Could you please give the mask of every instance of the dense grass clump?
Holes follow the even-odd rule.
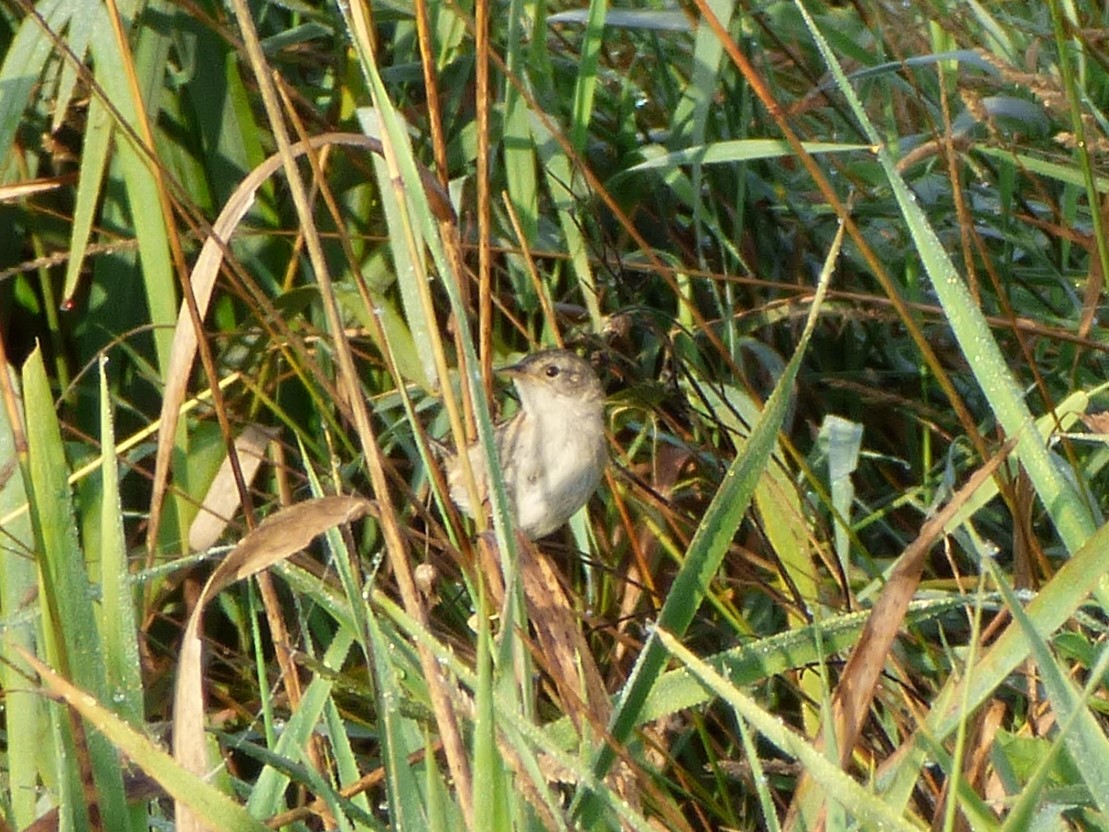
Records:
[[[1061,2],[661,4],[579,8],[538,4],[98,3],[14,0],[0,7],[0,721],[0,820],[10,829],[522,829],[1101,828],[1109,825],[1104,630],[1109,603],[1102,298],[1108,265],[1105,10]],[[587,509],[538,545],[516,535],[498,475],[484,516],[469,521],[452,508],[429,438],[480,444],[494,473],[493,424],[517,407],[494,371],[525,353],[558,344],[585,355],[605,383],[611,466]]]

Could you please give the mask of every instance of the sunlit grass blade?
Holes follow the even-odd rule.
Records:
[[[880,796],[863,788],[805,739],[788,728],[774,715],[765,711],[748,695],[739,690],[683,646],[678,638],[663,629],[658,634],[660,644],[681,661],[722,699],[734,709],[738,718],[746,720],[767,740],[802,763],[806,771],[820,783],[829,799],[837,803],[855,817],[879,829],[918,830],[926,827],[914,818],[905,818],[898,812],[885,804]]]
[[[401,690],[396,670],[391,661],[392,650],[381,629],[372,608],[367,608],[368,631],[377,693],[377,712],[389,800],[390,819],[397,830],[422,830],[428,827],[427,812],[422,799],[416,770],[408,763],[408,756],[423,747],[423,741],[415,724],[403,715],[396,706]]]
[[[539,225],[539,188],[536,170],[536,153],[531,144],[530,116],[525,99],[511,79],[521,77],[530,52],[542,56],[543,52],[532,39],[530,43],[521,30],[523,25],[522,0],[512,0],[509,6],[506,36],[508,50],[505,58],[507,75],[504,86],[504,120],[501,138],[502,142],[507,193],[528,243],[534,246]],[[547,22],[538,14],[532,25],[543,28]]]
[[[110,115],[100,100],[94,97],[89,103],[88,124],[84,140],[81,162],[81,173],[77,190],[70,244],[70,251],[62,297],[64,302],[72,298],[77,290],[82,271],[86,265],[85,254],[88,247],[96,214],[102,195],[102,187],[107,171],[112,134]]]
[[[766,467],[753,496],[754,504],[768,539],[773,547],[784,572],[784,583],[794,588],[800,602],[806,605],[818,604],[817,574],[809,544],[810,536],[801,496],[785,465],[785,457],[779,442],[775,442],[770,462]],[[758,403],[747,393],[730,385],[713,385],[710,379],[697,377],[697,394],[691,392],[690,400],[709,417],[718,419],[732,431],[738,455],[744,455],[750,426],[757,422],[760,410]],[[790,614],[790,623],[796,626],[806,622],[813,606]]]
[[[894,805],[902,805],[908,798],[926,751],[932,744],[942,742],[955,731],[960,721],[963,707],[974,709],[984,702],[1029,655],[1031,646],[1020,625],[1014,622],[993,642],[977,664],[966,672],[969,681],[952,676],[933,699],[929,711],[912,738],[913,747],[890,764],[889,771],[880,771],[878,781]],[[1101,528],[1068,560],[1025,608],[1025,615],[1034,631],[1042,637],[1052,633],[1065,623],[1083,603],[1109,569],[1109,524]]]
[[[1061,736],[1054,740],[1064,743],[1096,805],[1103,815],[1109,812],[1109,769],[1103,763],[1109,756],[1109,741],[1104,728],[1090,708],[1088,699],[1100,686],[1100,674],[1092,676],[1087,691],[1080,691],[1069,678],[1071,671],[1060,663],[1043,637],[1038,632],[995,562],[988,559],[984,565],[997,585],[1015,622],[1029,645],[1061,730]],[[1103,660],[1101,670],[1105,670]]]
[[[495,707],[492,638],[487,615],[479,615],[478,629],[477,676],[473,737],[475,827],[492,830],[506,828],[507,789],[506,774],[501,757],[497,750],[497,725]]]
[[[582,153],[585,149],[585,141],[593,109],[593,102],[598,80],[598,65],[607,6],[606,0],[591,0],[580,49],[581,58],[574,90],[572,110],[570,117],[570,143],[577,153]]]
[[[817,622],[763,638],[728,650],[702,657],[703,661],[737,687],[753,686],[789,672],[809,667],[849,649],[856,644],[869,612],[855,612],[825,617]],[[641,725],[679,713],[686,709],[704,706],[712,701],[712,695],[686,668],[667,670],[660,676],[641,709],[637,725]],[[967,605],[961,597],[912,602],[904,623],[911,627],[937,622]],[[566,717],[545,727],[550,736],[563,747],[572,748],[578,737],[570,719]]]
[[[724,164],[765,159],[788,157],[792,154],[792,150],[786,141],[773,139],[746,139],[716,142],[711,144],[689,146],[677,151],[666,152],[660,147],[645,147],[646,159],[622,172],[614,181],[648,170],[662,169],[683,165],[703,165]],[[845,143],[810,142],[802,144],[806,151],[814,155],[830,153],[847,153],[873,150],[869,145]]]
[[[35,351],[23,367],[23,384],[32,511],[40,585],[38,594],[43,603],[46,658],[62,674],[103,700],[108,692],[102,647],[92,602],[92,587],[84,552],[80,549],[68,481],[68,466],[41,353]],[[89,774],[95,777],[100,814],[121,831],[129,828],[119,756],[99,733],[87,732]],[[85,762],[74,746],[55,750],[59,760],[73,774]],[[80,744],[81,740],[63,729],[63,742]]]
[[[100,365],[101,420],[101,498],[99,528],[99,539],[101,601],[98,607],[100,628],[104,649],[106,684],[114,710],[134,725],[142,724],[144,713],[141,661],[137,633],[136,592],[132,582],[120,498],[118,465],[113,416],[104,360]]]
[[[377,178],[382,209],[391,232],[391,243],[392,266],[397,276],[396,284],[404,304],[405,312],[404,321],[409,328],[406,339],[418,357],[424,378],[431,379],[437,376],[435,350],[437,340],[428,329],[435,324],[434,318],[429,319],[422,305],[426,290],[419,285],[421,281],[426,283],[427,277],[422,261],[424,248],[421,225],[408,222],[407,213],[401,210],[396,192],[392,184],[386,161],[376,156],[373,163]],[[375,110],[360,109],[359,114],[361,124],[367,135],[380,138],[381,126]],[[400,348],[401,341],[394,343],[394,349]],[[401,245],[401,241],[410,239],[410,243]]]
[[[28,16],[23,19],[7,50],[0,68],[0,160],[7,160],[23,116],[43,69],[54,50],[54,45],[48,31],[59,32],[64,30],[71,16],[78,11],[75,4],[67,0],[47,0],[36,5],[34,16]]]
[[[73,685],[42,663],[28,657],[47,688],[94,726],[105,741],[109,741],[140,769],[158,782],[171,796],[187,805],[212,827],[227,832],[266,832],[268,826],[254,818],[215,787],[183,770],[168,754],[145,736],[129,726],[110,710],[101,705],[97,699]],[[108,820],[112,825],[118,821]],[[123,828],[114,825],[108,828]]]
[[[156,178],[151,175],[151,165],[158,162],[141,153],[131,140],[132,133],[121,131],[116,156],[109,168],[109,177],[123,187],[132,216],[146,300],[155,327],[154,336],[159,368],[164,372],[169,366],[173,326],[177,313],[177,282],[170,259],[169,230],[158,207],[161,203]],[[90,44],[90,52],[97,68],[96,77],[114,111],[134,131],[139,118],[139,111],[128,83],[129,73],[113,35],[105,9],[97,17]],[[152,61],[141,67],[150,74],[164,70],[164,58],[159,66]]]
[[[279,756],[295,756],[310,743],[314,733],[318,730],[321,716],[330,704],[335,681],[331,678],[321,675],[313,679],[304,692],[298,708],[285,721],[274,752]],[[277,813],[283,807],[285,791],[289,783],[288,775],[267,765],[258,776],[246,805],[253,816],[262,817]],[[340,670],[354,642],[353,636],[349,631],[341,629],[335,635],[322,660],[323,666],[336,672]]]
[[[12,518],[4,523],[0,546],[0,674],[0,687],[4,692],[7,740],[9,747],[35,749],[40,747],[40,738],[48,735],[48,716],[41,700],[27,685],[33,671],[17,651],[36,653],[38,606],[27,602],[37,593],[34,538],[29,512],[14,513],[27,502],[23,472],[16,469],[0,486],[0,516]],[[37,816],[36,785],[39,767],[46,760],[41,752],[8,755],[7,805],[12,824],[19,829],[29,826]],[[0,458],[26,463],[17,451],[15,437],[23,430],[9,423],[7,410],[0,407]],[[10,376],[13,392],[18,393],[18,385],[13,371]]]

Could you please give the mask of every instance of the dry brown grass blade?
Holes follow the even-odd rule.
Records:
[[[1088,336],[1097,318],[1100,301],[1105,282],[1105,278],[1100,258],[1092,255],[1089,261],[1090,267],[1083,296],[1082,307],[1082,312],[1077,329],[1077,334],[1082,337]],[[1102,202],[1102,215],[1109,213],[1109,197]],[[1089,249],[1093,249],[1096,243],[1090,239],[1087,243]]]
[[[246,536],[215,570],[206,584],[191,615],[182,640],[174,698],[173,733],[175,759],[189,771],[203,777],[208,771],[204,722],[204,705],[201,662],[202,644],[199,633],[205,604],[230,584],[259,572],[301,550],[318,535],[338,525],[352,522],[368,514],[372,503],[362,498],[343,496],[330,496],[290,506],[269,517],[255,530]],[[206,832],[207,828],[183,803],[177,802],[176,819],[178,832]]]
[[[926,556],[944,528],[957,512],[994,473],[1016,444],[1012,439],[970,477],[967,482],[944,507],[926,522],[917,538],[907,547],[894,568],[871,613],[858,642],[845,667],[833,701],[833,710],[841,765],[845,765],[850,758],[873,697],[874,690],[888,654],[919,583]]]
[[[228,455],[224,459],[205,496],[202,506],[189,530],[189,546],[192,551],[203,551],[215,544],[241,506]],[[261,467],[266,447],[277,435],[274,429],[251,424],[235,439],[235,450],[241,461],[244,480],[249,485]]]
[[[167,486],[170,462],[180,412],[198,347],[197,335],[186,305],[182,304],[174,334],[170,366],[167,372],[159,421],[161,425],[155,463],[148,534],[148,548],[153,549],[160,523],[161,509]],[[228,200],[212,228],[193,267],[189,280],[201,320],[205,317],[229,244],[239,224],[253,205],[259,188],[283,166],[280,153],[274,153],[245,177]],[[380,154],[383,148],[377,139],[354,133],[326,133],[292,145],[289,152],[295,157],[332,145],[358,148]],[[433,208],[444,216],[454,216],[448,197],[442,193],[433,177],[426,172],[423,182]]]
[[[570,718],[585,743],[590,738],[604,736],[613,710],[599,668],[581,629],[581,617],[575,609],[549,557],[534,544],[521,535],[519,539],[519,571],[528,606],[528,617],[534,627],[541,655],[537,657],[551,678],[566,715]],[[628,759],[622,758],[606,778],[614,790],[633,807],[640,807],[642,788]]]
[[[528,603],[529,618],[534,626],[544,662],[562,701],[564,710],[581,734],[589,723],[602,727],[607,725],[611,710],[601,674],[581,630],[580,620],[548,557],[537,546],[521,537],[519,565],[522,583]]]
[[[479,291],[478,318],[479,358],[485,395],[489,401],[493,395],[493,284],[491,250],[491,201],[488,166],[490,157],[490,110],[489,21],[491,3],[487,0],[479,0],[474,7],[475,39],[475,122],[478,146],[476,158],[477,221],[478,231],[478,281]]]
[[[622,582],[619,608],[617,616],[619,633],[624,634],[637,622],[636,615],[645,594],[651,596],[649,612],[652,616],[657,614],[659,594],[654,584],[654,578],[661,555],[661,540],[644,518],[634,525],[628,524],[633,530],[628,539],[635,559],[628,566]],[[692,452],[687,448],[667,444],[660,447],[652,468],[651,489],[663,498],[670,498],[686,463],[693,457]],[[619,639],[615,646],[612,665],[620,667],[631,643],[626,639]]]
[[[903,552],[873,608],[856,645],[844,668],[832,702],[832,716],[841,767],[845,766],[850,759],[869,710],[885,662],[920,580],[928,552],[955,514],[994,473],[1016,445],[1012,438],[973,475],[942,509],[925,522],[918,536]],[[796,828],[800,809],[813,783],[806,772],[799,783],[786,826]]]
[[[0,188],[0,203],[14,202],[47,192],[53,191],[72,184],[78,180],[76,174],[66,174],[57,176],[39,178],[5,185]]]
[[[210,485],[201,508],[190,529],[189,544],[191,551],[203,551],[213,546],[242,507],[239,490],[235,481],[229,453]],[[295,710],[299,705],[301,693],[299,680],[293,660],[287,630],[274,584],[268,573],[258,574],[258,583],[282,679],[291,707]],[[266,447],[276,438],[278,431],[273,428],[251,424],[235,440],[235,451],[240,461],[244,484],[250,486],[265,460]],[[315,742],[308,750],[314,765],[319,769],[319,755]],[[292,501],[282,500],[283,505]]]
[[[1008,798],[995,793],[999,777],[990,762],[997,735],[1005,720],[1007,708],[1004,702],[995,698],[975,716],[963,760],[963,775],[961,779],[949,777],[944,779],[942,789],[935,797],[935,806],[944,806],[952,799],[951,790],[953,785],[968,784],[976,793],[988,797],[994,791],[995,807],[1001,817]],[[969,832],[972,828],[964,814],[956,814],[954,832]],[[941,828],[944,816],[942,812],[936,812],[933,823],[933,829]]]

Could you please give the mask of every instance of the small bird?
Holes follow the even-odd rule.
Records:
[[[597,376],[588,362],[568,350],[557,349],[537,352],[500,372],[512,378],[520,398],[520,410],[509,420],[495,427],[496,450],[516,527],[531,539],[538,539],[556,530],[584,505],[599,485],[607,460],[607,445],[604,433],[604,392]],[[460,510],[472,518],[475,514],[458,453],[442,446],[438,450],[448,482],[451,498]],[[484,455],[476,442],[466,449],[483,507],[488,497],[488,482]]]

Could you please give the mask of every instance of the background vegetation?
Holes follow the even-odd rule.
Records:
[[[1103,401],[1107,96],[1106,9],[1082,2],[709,2],[641,8],[567,7],[515,0],[501,4],[6,0],[0,7],[0,354],[5,408],[0,439],[0,829],[446,829],[1103,828],[1109,825],[1104,644],[1108,598]],[[591,358],[610,393],[611,472],[587,509],[537,551],[514,537],[503,511],[492,525],[460,520],[446,503],[425,436],[489,442],[492,417],[513,410],[492,369],[529,350],[564,342]]]

